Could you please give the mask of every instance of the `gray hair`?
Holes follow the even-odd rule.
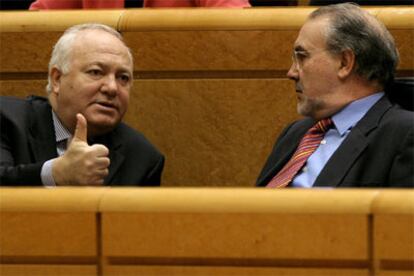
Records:
[[[75,41],[79,33],[86,30],[101,30],[106,32],[114,36],[123,42],[123,39],[121,34],[113,28],[106,25],[95,23],[89,23],[85,24],[81,24],[73,26],[67,29],[54,46],[50,61],[49,60],[48,75],[48,83],[46,87],[46,90],[48,94],[50,93],[52,88],[51,79],[51,71],[53,67],[58,68],[63,74],[67,74],[70,69],[70,56],[73,48],[73,44]],[[128,54],[132,63],[133,63],[133,59],[131,51],[124,43],[125,46],[128,50]]]
[[[320,8],[311,13],[309,18],[313,19],[324,16],[328,16],[330,24],[327,28],[326,42],[328,50],[334,54],[338,54],[348,49],[352,50],[355,55],[356,66],[355,73],[369,81],[377,81],[380,85],[384,86],[393,80],[395,71],[399,61],[399,55],[392,36],[386,28],[383,23],[378,20],[367,12],[361,9],[357,4],[345,3],[343,4],[329,5]]]

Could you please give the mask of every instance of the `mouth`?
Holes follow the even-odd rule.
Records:
[[[303,93],[303,89],[300,84],[296,83],[295,87],[295,91],[298,93]]]
[[[92,103],[95,104],[105,109],[111,109],[111,110],[113,109],[118,110],[118,106],[115,103],[106,101],[96,101]]]

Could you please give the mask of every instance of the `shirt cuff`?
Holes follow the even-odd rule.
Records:
[[[41,168],[41,178],[42,182],[45,187],[56,187],[56,184],[53,177],[52,170],[53,161],[57,158],[46,161]]]

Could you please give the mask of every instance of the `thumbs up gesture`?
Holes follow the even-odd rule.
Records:
[[[64,154],[56,159],[53,163],[52,172],[56,185],[102,185],[106,176],[108,175],[108,169],[110,162],[108,157],[109,151],[104,145],[97,144],[89,146],[87,142],[87,122],[85,118],[81,113],[76,114],[77,122],[73,138]]]

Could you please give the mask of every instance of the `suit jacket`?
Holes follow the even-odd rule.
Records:
[[[314,186],[351,187],[414,187],[414,113],[403,109],[391,103],[386,96],[380,99],[354,127],[343,142],[330,158],[315,181]],[[257,181],[257,186],[266,186],[269,182],[283,167],[289,161],[305,133],[316,123],[313,119],[307,118],[294,123],[287,127],[279,137]]]
[[[109,9],[124,8],[125,4],[125,0],[67,0],[63,1],[51,0],[35,0],[30,7],[31,10],[46,9]],[[217,7],[239,8],[250,7],[249,0],[144,0],[144,7]]]
[[[0,97],[0,125],[1,129],[0,136],[0,185],[42,185],[40,174],[44,162],[58,156],[56,148],[56,139],[51,111],[51,107],[45,98],[32,96],[25,100],[8,97]],[[96,143],[104,144],[109,150],[110,165],[109,174],[104,180],[104,185],[131,185],[154,186],[160,185],[160,180],[164,162],[164,157],[143,135],[122,123],[121,123],[111,132],[95,139]]]

